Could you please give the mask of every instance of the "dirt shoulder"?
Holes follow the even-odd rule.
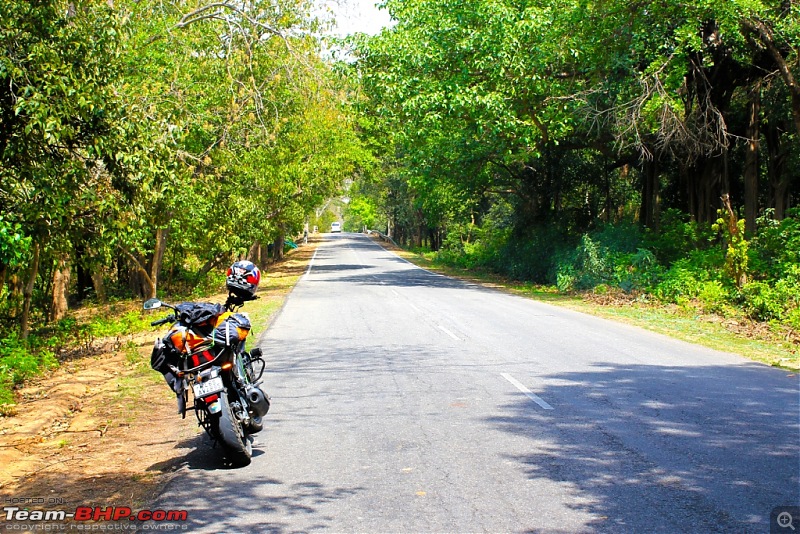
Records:
[[[163,328],[98,343],[93,355],[73,357],[63,361],[56,371],[28,383],[19,390],[14,416],[0,417],[0,501],[3,505],[40,510],[69,510],[79,506],[127,506],[135,510],[150,502],[175,471],[194,455],[210,452],[210,444],[191,413],[183,421],[177,414],[175,399],[160,374],[150,369],[149,363],[153,340],[163,333]],[[313,241],[291,252],[283,262],[270,266],[264,274],[258,300],[243,311],[250,311],[256,337],[262,335],[310,260],[316,245]],[[223,294],[204,299],[212,302],[225,300]]]

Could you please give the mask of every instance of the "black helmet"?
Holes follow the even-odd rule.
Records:
[[[260,271],[252,262],[246,260],[242,260],[234,263],[227,271],[226,286],[230,293],[242,299],[248,300],[253,298],[259,286],[261,276]]]

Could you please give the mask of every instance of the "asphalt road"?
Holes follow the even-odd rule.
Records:
[[[191,532],[770,532],[770,511],[781,505],[800,505],[800,381],[796,375],[634,328],[469,284],[420,270],[359,234],[329,235],[271,327],[259,340],[269,364],[265,383],[273,401],[265,430],[255,438],[253,464],[243,469],[223,469],[207,445],[201,443],[156,503],[162,509],[188,509]]]

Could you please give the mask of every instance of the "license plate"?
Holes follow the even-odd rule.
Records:
[[[222,391],[224,388],[223,382],[221,377],[216,377],[204,382],[194,384],[193,387],[195,397],[200,398]]]

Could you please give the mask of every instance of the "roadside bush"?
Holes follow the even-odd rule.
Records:
[[[706,247],[715,234],[709,225],[701,225],[691,220],[689,215],[675,209],[667,209],[661,214],[659,232],[649,231],[644,234],[643,244],[646,249],[653,251],[659,262],[664,265],[670,266],[676,261],[687,256],[694,251]]]
[[[524,280],[544,284],[551,284],[555,283],[559,267],[565,257],[569,255],[569,250],[574,247],[574,241],[558,226],[554,225],[549,227],[540,227],[530,230],[526,235],[510,237],[504,247],[499,250],[498,256],[492,266],[494,270],[518,280]]]
[[[716,248],[705,250],[695,250],[686,258],[676,260],[653,289],[654,296],[665,302],[683,304],[698,297],[703,289],[705,283],[714,280],[723,282],[719,277],[725,265],[724,252]]]
[[[451,228],[443,241],[442,245],[436,256],[436,260],[445,264],[468,269],[476,267],[485,267],[491,265],[497,254],[498,242],[505,243],[505,238],[500,231],[495,232],[494,239],[488,239],[484,237],[487,232],[473,226],[468,227],[464,225]],[[469,239],[464,240],[465,236]]]
[[[740,297],[741,305],[747,315],[754,319],[764,321],[775,320],[783,322],[787,321],[792,322],[797,320],[800,307],[800,265],[794,265],[789,268],[784,277],[774,282],[757,280],[745,284],[740,291]]]
[[[754,281],[746,284],[742,287],[740,292],[742,304],[744,310],[748,316],[756,320],[766,321],[776,319],[781,319],[783,312],[783,306],[779,299],[778,292],[766,282],[762,281]]]
[[[659,233],[641,229],[639,225],[631,221],[600,225],[596,230],[577,235],[566,230],[567,226],[555,223],[513,230],[508,213],[499,211],[485,218],[480,228],[470,225],[468,234],[463,229],[448,236],[437,258],[450,264],[466,268],[486,268],[515,279],[556,286],[560,291],[591,290],[601,293],[617,288],[627,292],[636,291],[651,295],[663,302],[695,306],[705,312],[729,316],[744,313],[755,320],[777,321],[800,330],[800,209],[795,209],[781,222],[766,218],[758,219],[759,234],[750,241],[732,239],[724,218],[715,225],[696,225],[687,215],[676,210],[664,210]],[[720,231],[727,248],[720,246]],[[462,241],[461,235],[471,235],[469,241]],[[743,228],[739,227],[737,236],[743,235]],[[745,279],[750,281],[737,288]]]
[[[436,260],[445,264],[468,269],[479,268],[491,270],[506,275],[510,274],[506,269],[508,252],[514,250],[517,240],[512,240],[513,222],[513,208],[507,201],[499,201],[494,203],[479,225],[470,222],[454,223],[449,226],[448,231],[436,256]]]
[[[663,269],[652,252],[646,249],[640,248],[635,253],[629,254],[620,254],[615,257],[614,264],[614,275],[616,284],[624,291],[629,292],[636,290],[649,292],[657,283],[663,273]]]
[[[8,404],[13,402],[13,388],[27,379],[37,375],[44,370],[56,367],[57,363],[54,352],[47,341],[37,336],[30,336],[27,340],[23,340],[18,337],[17,332],[12,332],[0,340],[0,404]]]
[[[556,283],[560,290],[565,291],[576,289],[591,289],[603,283],[618,287],[627,292],[635,290],[647,290],[655,284],[663,270],[652,252],[636,245],[640,243],[641,235],[639,231],[627,224],[622,224],[618,232],[609,224],[598,233],[583,235],[580,243],[573,252],[560,258],[557,268]]]
[[[634,253],[642,247],[644,235],[639,224],[633,221],[625,220],[614,223],[604,223],[596,230],[590,233],[593,240],[598,246],[614,253]]]
[[[567,256],[566,261],[559,262],[557,269],[557,285],[560,290],[567,291],[575,289],[580,290],[590,289],[600,284],[604,284],[613,280],[614,265],[613,258],[608,249],[599,245],[589,234],[583,234],[580,243],[571,254]]]
[[[130,311],[121,316],[110,316],[112,317],[99,316],[95,318],[87,325],[82,326],[87,332],[91,339],[117,337],[143,330],[149,327],[150,318],[144,317],[140,311]]]
[[[788,211],[786,218],[779,222],[764,216],[758,220],[759,230],[757,235],[750,241],[750,263],[753,274],[762,279],[779,279],[791,274],[792,269],[800,264],[800,208],[795,208]]]
[[[731,315],[732,312],[730,291],[718,280],[712,280],[701,283],[697,298],[704,313],[714,313],[726,316]]]
[[[704,281],[698,277],[698,273],[691,268],[691,262],[687,259],[684,259],[675,261],[672,266],[665,274],[662,280],[658,283],[654,289],[654,293],[657,298],[662,301],[672,303],[683,304],[698,295]]]
[[[788,268],[781,279],[776,282],[775,287],[783,303],[786,310],[789,311],[800,308],[800,263],[792,265]]]
[[[784,324],[797,331],[800,331],[800,308],[795,308],[788,313],[784,321],[783,320]]]

